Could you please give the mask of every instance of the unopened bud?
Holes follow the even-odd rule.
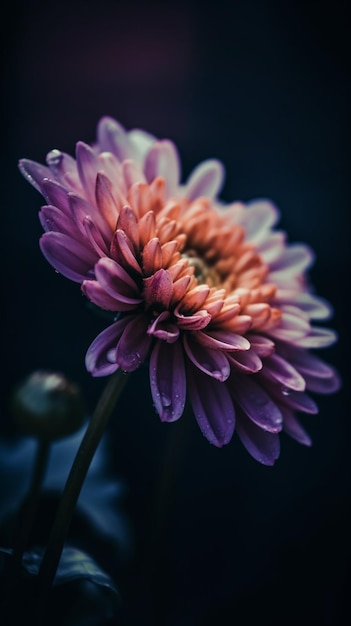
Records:
[[[53,440],[67,436],[77,431],[83,423],[85,413],[82,398],[78,387],[59,373],[44,371],[35,371],[17,386],[12,397],[11,407],[16,426],[22,434],[35,436],[42,439]]]

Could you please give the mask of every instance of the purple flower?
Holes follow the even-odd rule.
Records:
[[[296,416],[300,413],[318,413],[317,405],[309,393],[331,393],[339,389],[340,382],[337,372],[310,351],[329,346],[337,340],[335,331],[313,324],[330,317],[332,311],[328,303],[314,294],[306,273],[315,258],[307,245],[287,243],[285,232],[274,229],[280,215],[271,201],[259,200],[245,205],[239,201],[226,205],[217,198],[224,180],[224,166],[216,160],[205,161],[194,170],[185,184],[181,184],[180,161],[175,145],[170,140],[160,140],[140,130],[127,131],[113,119],[104,116],[98,124],[96,142],[92,147],[78,141],[75,159],[55,149],[47,155],[47,167],[28,160],[20,160],[20,170],[45,198],[47,204],[41,208],[40,219],[45,232],[40,241],[42,252],[55,269],[68,278],[79,283],[85,296],[98,307],[116,313],[115,321],[96,337],[86,353],[86,367],[93,376],[107,376],[119,368],[132,372],[148,359],[151,391],[155,408],[162,421],[174,421],[181,418],[188,394],[199,427],[210,442],[219,447],[229,442],[235,431],[250,454],[263,464],[272,465],[280,454],[279,432],[284,431],[302,444],[310,445],[311,440]]]

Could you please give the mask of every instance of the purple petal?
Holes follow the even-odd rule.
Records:
[[[298,421],[294,415],[292,411],[284,410],[283,412],[284,424],[283,428],[286,433],[301,444],[308,446],[311,446],[312,444],[311,438]]]
[[[147,329],[149,321],[145,315],[142,314],[128,317],[128,322],[118,343],[116,354],[116,360],[120,366],[125,371],[133,371],[138,368],[145,359],[149,350],[151,343],[151,338],[147,333]]]
[[[328,394],[338,392],[342,385],[342,381],[340,376],[337,371],[331,368],[332,369],[331,374],[328,378],[323,378],[312,376],[308,374],[304,375],[306,381],[306,385],[307,389],[313,392],[324,394]]]
[[[94,266],[98,259],[96,253],[83,245],[78,241],[62,233],[47,232],[41,237],[39,243],[42,253],[50,264],[60,273],[67,278],[75,282],[81,283],[83,280],[91,278]]]
[[[104,329],[94,340],[88,349],[85,359],[85,364],[88,371],[95,377],[108,375],[117,370],[119,366],[116,361],[116,348],[119,340],[126,326],[129,322],[129,318],[125,317]]]
[[[61,210],[71,219],[71,211],[69,203],[69,199],[67,189],[57,182],[51,180],[45,179],[42,184],[42,192],[48,203],[57,207]]]
[[[177,325],[182,329],[190,331],[197,331],[202,329],[206,327],[210,322],[212,318],[210,314],[205,310],[201,310],[192,315],[183,315],[177,311],[178,307],[174,312],[177,319]]]
[[[21,159],[18,164],[19,169],[21,173],[30,184],[38,191],[43,195],[42,186],[43,179],[48,178],[52,178],[51,172],[49,168],[38,163],[27,159]]]
[[[218,350],[214,350],[208,347],[205,347],[197,343],[196,340],[191,340],[191,336],[184,335],[184,348],[189,358],[197,368],[206,374],[222,382],[228,378],[230,373],[230,367],[228,359],[222,351]]]
[[[170,313],[168,311],[164,311],[149,325],[147,333],[151,335],[168,343],[174,343],[178,339],[180,332],[178,327],[174,324],[168,321],[170,317]]]
[[[128,141],[126,132],[123,126],[115,120],[108,116],[104,116],[99,121],[97,129],[97,137],[100,151],[102,152],[106,151],[111,152],[121,161],[128,157],[130,150],[128,146]]]
[[[111,230],[95,206],[80,196],[70,191],[69,196],[69,203],[72,215],[78,228],[79,228],[84,238],[86,234],[84,223],[85,218],[88,216],[93,220],[96,226],[103,236],[106,242],[110,243],[111,237]]]
[[[253,349],[246,351],[239,351],[235,352],[235,357],[233,353],[228,353],[228,359],[231,365],[236,369],[244,372],[251,373],[256,373],[262,369],[262,362],[260,358]]]
[[[145,160],[144,168],[146,179],[150,183],[157,177],[163,177],[166,182],[166,192],[168,197],[176,192],[180,178],[180,163],[177,150],[174,144],[168,140],[158,140],[152,147],[148,153]]]
[[[179,342],[169,344],[162,341],[157,341],[150,358],[150,385],[153,401],[156,409],[162,421],[172,422],[180,418],[183,412],[186,398],[186,380],[183,353]]]
[[[189,368],[189,394],[194,414],[198,424],[203,434],[209,442],[220,448],[231,440],[235,426],[235,413],[232,400],[227,388],[226,384],[207,376],[191,365]]]
[[[97,156],[94,150],[88,145],[81,141],[76,143],[76,156],[78,172],[83,188],[86,192],[88,201],[95,203],[95,193],[96,179],[98,168]]]
[[[297,391],[304,391],[306,385],[305,380],[295,368],[283,358],[277,354],[273,354],[267,357],[264,362],[264,367],[259,374],[275,382],[279,382],[285,388]]]
[[[190,175],[185,188],[185,197],[191,201],[201,196],[205,196],[213,200],[218,194],[222,188],[225,175],[224,166],[220,161],[209,159],[199,164]]]
[[[54,177],[65,188],[76,192],[80,194],[83,193],[83,187],[79,178],[76,160],[71,156],[65,153],[55,149],[48,153],[46,160],[47,164],[54,175]]]
[[[336,331],[330,329],[324,328],[312,328],[311,332],[305,337],[300,338],[295,340],[294,343],[297,346],[307,348],[323,348],[328,347],[335,343],[338,339],[338,335]]]
[[[303,273],[306,269],[312,265],[315,255],[311,248],[304,244],[294,244],[284,248],[283,252],[279,259],[272,264],[270,268],[269,280],[275,282],[279,278]]]
[[[142,302],[137,285],[125,269],[112,259],[105,257],[100,259],[95,268],[96,277],[102,287],[109,295],[117,300],[134,306]]]
[[[40,222],[45,232],[51,232],[51,231],[63,233],[72,237],[73,236],[79,237],[79,231],[72,222],[72,218],[67,216],[65,212],[55,206],[50,205],[46,205],[41,207],[39,214]]]
[[[263,430],[256,425],[244,415],[240,414],[237,419],[236,431],[242,443],[251,456],[256,460],[264,465],[272,466],[279,456],[280,452],[280,446],[279,435],[274,433],[268,432]]]
[[[281,412],[275,403],[262,387],[253,380],[251,376],[239,376],[234,373],[231,382],[230,391],[235,402],[239,404],[246,415],[258,426],[264,430],[274,433],[279,432],[282,428],[282,424],[283,420]]]
[[[85,280],[81,286],[82,291],[87,298],[97,306],[105,310],[118,312],[125,311],[130,311],[135,308],[135,304],[119,300],[118,297],[110,296],[101,286],[96,280]]]
[[[237,350],[250,350],[250,343],[245,337],[229,331],[212,331],[210,332],[197,331],[197,338],[198,342],[207,347],[220,350],[236,351]]]

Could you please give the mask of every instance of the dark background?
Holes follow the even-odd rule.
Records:
[[[228,172],[222,198],[227,201],[269,197],[281,208],[280,227],[288,232],[289,240],[310,243],[317,256],[310,275],[318,293],[334,304],[335,313],[328,325],[339,331],[339,343],[323,352],[324,359],[338,367],[345,385],[337,395],[318,397],[319,415],[302,418],[314,444],[307,449],[283,435],[281,457],[273,468],[262,467],[249,456],[236,437],[220,451],[206,442],[191,417],[182,423],[161,425],[152,408],[146,370],[142,369],[129,380],[117,413],[110,423],[110,444],[115,470],[127,485],[126,510],[135,538],[135,552],[118,576],[125,605],[120,623],[137,626],[279,625],[344,625],[350,615],[348,592],[350,584],[350,397],[348,380],[350,256],[350,159],[350,40],[346,1],[222,2],[205,3],[185,2],[39,2],[17,3],[3,25],[2,232],[2,347],[1,432],[8,437],[14,431],[7,403],[14,384],[34,369],[50,367],[81,385],[91,412],[106,381],[89,377],[83,363],[87,347],[106,323],[87,309],[78,286],[55,273],[41,254],[37,243],[42,232],[37,215],[43,198],[17,172],[17,159],[24,157],[42,162],[53,147],[73,153],[76,140],[94,141],[97,120],[105,114],[115,117],[127,128],[138,127],[177,143],[182,160],[184,178],[200,160],[214,157],[223,161]],[[163,531],[151,522],[159,543],[150,547],[150,517],[154,492],[165,471],[168,488],[156,520],[164,518]],[[172,459],[167,447],[170,438],[177,437],[176,467],[163,469],[163,458]],[[155,614],[147,618],[150,592],[145,583],[154,571]]]

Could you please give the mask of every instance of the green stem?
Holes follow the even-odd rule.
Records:
[[[37,448],[32,476],[30,486],[23,507],[22,513],[18,521],[18,525],[15,533],[11,560],[10,560],[5,584],[4,603],[5,608],[12,600],[12,593],[14,588],[17,583],[17,578],[20,568],[24,551],[25,551],[35,518],[42,484],[48,459],[50,447],[50,441],[43,439],[37,441]]]
[[[110,377],[90,421],[75,458],[63,492],[43,558],[38,576],[39,592],[39,607],[45,600],[47,594],[54,580],[75,507],[78,498],[92,460],[113,409],[124,387],[128,377],[122,370],[118,370],[114,375]]]
[[[48,459],[50,447],[50,442],[45,439],[38,440],[38,445],[31,482],[26,501],[23,508],[22,518],[19,523],[19,529],[14,541],[13,556],[12,560],[14,569],[17,570],[22,558],[30,533],[32,529],[38,502],[43,479]]]

